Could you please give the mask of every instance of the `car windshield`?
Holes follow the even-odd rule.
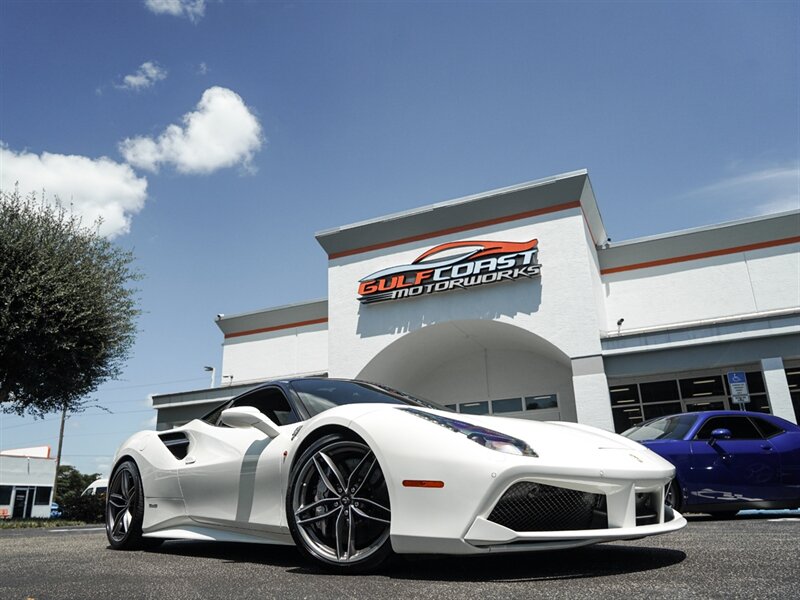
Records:
[[[630,439],[637,441],[660,440],[674,440],[683,439],[686,434],[694,423],[696,419],[696,415],[674,415],[655,419],[636,426],[623,432],[622,435]]]
[[[441,406],[411,396],[381,385],[354,381],[316,379],[292,380],[291,385],[302,401],[310,416],[314,416],[333,407],[351,404],[378,403],[431,408],[441,410],[448,410]]]

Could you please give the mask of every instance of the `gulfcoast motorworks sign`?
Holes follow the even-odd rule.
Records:
[[[384,269],[361,279],[358,286],[359,301],[364,304],[418,296],[457,289],[464,289],[492,283],[540,276],[541,268],[537,260],[538,248],[538,238],[525,242],[481,241],[452,242],[439,245],[426,251],[409,264]]]

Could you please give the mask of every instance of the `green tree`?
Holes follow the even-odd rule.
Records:
[[[62,465],[58,467],[57,479],[57,490],[54,497],[54,501],[60,504],[63,512],[63,518],[84,521],[91,523],[99,523],[103,521],[105,504],[105,494],[99,494],[88,496],[81,495],[85,488],[98,478],[100,474],[84,474],[73,467],[68,465]]]
[[[93,482],[101,476],[97,473],[91,474],[83,474],[71,465],[60,465],[58,469],[57,478],[57,484],[58,490],[54,501],[62,503],[65,495],[75,495],[80,496],[85,489]]]
[[[118,376],[133,344],[139,312],[137,292],[131,285],[140,275],[132,266],[133,255],[98,234],[98,227],[85,227],[79,218],[58,205],[33,195],[22,198],[16,188],[13,192],[0,191],[0,405],[5,412],[38,416],[57,411],[65,414],[81,410],[84,398],[105,381]]]

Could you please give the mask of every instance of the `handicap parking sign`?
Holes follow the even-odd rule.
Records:
[[[744,404],[749,402],[749,392],[745,372],[738,371],[736,372],[728,372],[726,375],[730,390],[731,397],[733,404]]]

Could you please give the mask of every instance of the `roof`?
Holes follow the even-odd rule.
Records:
[[[232,315],[218,315],[216,321],[217,325],[223,333],[226,339],[240,336],[324,323],[328,321],[328,299],[317,299],[308,301]]]
[[[605,230],[588,177],[588,173],[585,169],[428,205],[414,209],[322,231],[316,234],[316,238],[331,259],[421,240],[558,211],[581,208],[596,240],[606,240]]]
[[[604,275],[629,270],[749,251],[765,248],[783,246],[800,242],[800,210],[795,210],[651,236],[620,242],[598,250],[601,271]]]

